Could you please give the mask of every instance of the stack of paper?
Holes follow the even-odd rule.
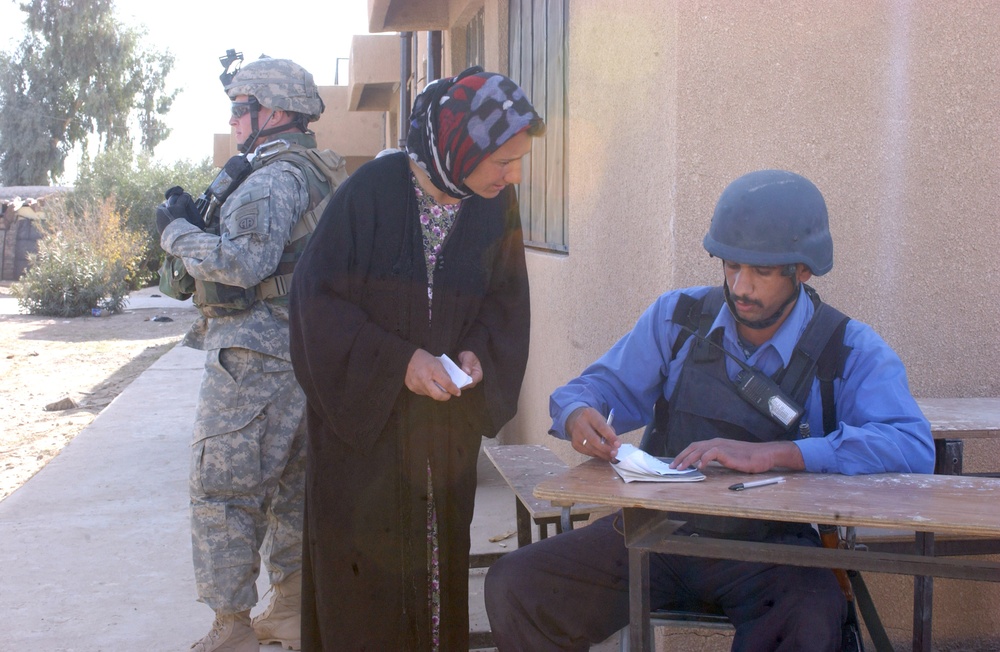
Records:
[[[691,482],[705,480],[705,475],[696,469],[687,469],[682,471],[670,468],[669,461],[652,456],[630,444],[622,444],[618,450],[617,463],[611,464],[613,468],[625,482],[642,481],[665,482]]]
[[[463,388],[472,382],[472,377],[467,374],[453,361],[445,354],[438,357],[453,382],[459,389]]]

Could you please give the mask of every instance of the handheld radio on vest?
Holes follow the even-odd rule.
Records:
[[[706,343],[718,349],[742,367],[734,382],[738,394],[760,412],[784,427],[788,428],[801,418],[805,410],[792,399],[766,374],[747,364],[718,344],[683,324],[677,324],[684,330],[696,337],[698,341]]]

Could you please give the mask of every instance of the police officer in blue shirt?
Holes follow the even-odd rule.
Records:
[[[724,280],[721,288],[698,287],[666,292],[648,307],[631,330],[604,355],[550,397],[551,435],[570,441],[577,451],[609,461],[621,446],[615,431],[628,432],[651,424],[641,446],[653,454],[673,456],[675,468],[699,468],[712,461],[741,472],[758,473],[778,468],[823,473],[933,472],[934,448],[930,428],[909,391],[905,369],[898,355],[866,324],[848,319],[822,302],[805,282],[832,269],[833,248],[825,202],[817,187],[799,174],[764,169],[737,178],[722,193],[703,243],[708,253],[722,260]],[[628,558],[618,514],[507,554],[492,566],[486,579],[486,606],[499,651],[586,650],[628,624]],[[845,598],[831,570],[652,554],[650,562],[651,605],[655,608],[714,608],[726,614],[736,629],[732,650],[839,650],[847,609]],[[818,532],[810,525],[679,514],[686,521],[682,533],[820,546]],[[828,356],[836,374],[816,373]],[[607,416],[613,408],[616,420],[609,426]]]

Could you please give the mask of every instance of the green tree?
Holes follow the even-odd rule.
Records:
[[[200,162],[180,161],[167,165],[155,162],[147,151],[136,155],[129,146],[119,145],[101,152],[91,160],[85,155],[80,165],[72,196],[74,201],[81,205],[93,205],[111,199],[122,216],[124,228],[144,233],[146,248],[146,256],[143,262],[144,274],[139,285],[156,283],[156,272],[163,255],[154,219],[156,206],[163,201],[165,189],[175,185],[183,186],[196,199],[219,172],[207,158]]]
[[[122,144],[133,145],[130,123],[139,125],[139,145],[149,153],[170,134],[163,120],[179,90],[165,91],[165,78],[174,65],[171,54],[145,50],[142,44],[145,31],[123,25],[113,17],[114,0],[28,0],[19,6],[25,13],[26,34],[14,54],[0,53],[0,180],[6,185],[47,185],[64,173],[66,157],[77,144],[86,144],[88,137],[97,134],[99,150]]]

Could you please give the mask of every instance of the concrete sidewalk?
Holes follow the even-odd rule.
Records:
[[[192,567],[187,487],[190,437],[205,353],[177,345],[146,370],[55,458],[24,485],[0,503],[0,612],[3,624],[2,650],[39,652],[182,651],[207,632],[212,622],[212,610],[196,600]],[[483,455],[472,536],[474,553],[502,552],[516,546],[513,494]],[[473,631],[489,631],[482,603],[482,570],[470,577],[470,613]],[[262,646],[261,650],[278,651],[279,645]],[[511,534],[497,543],[489,538]]]
[[[197,601],[192,567],[188,499],[189,446],[205,353],[176,345],[140,375],[47,465],[0,504],[0,650],[16,652],[166,652],[186,650],[209,630],[213,617],[211,609]],[[517,546],[514,494],[484,454],[480,454],[474,522],[471,527],[472,555],[508,552]],[[191,301],[181,302],[161,296],[157,288],[147,288],[130,294],[127,309],[189,309],[193,321],[195,314]],[[489,632],[482,591],[485,568],[470,571],[470,628],[472,632]],[[16,300],[0,297],[0,313],[17,314]],[[617,635],[591,650],[598,652],[617,650]],[[257,584],[262,600],[268,584],[263,573]],[[262,651],[279,652],[280,645],[261,646]],[[497,445],[496,440],[484,440],[483,446]]]
[[[189,308],[193,311],[193,304],[190,298],[184,301],[180,301],[163,296],[157,287],[150,287],[131,292],[126,303],[125,310],[171,308],[169,309]],[[22,314],[17,299],[10,295],[0,295],[0,315],[15,315]]]
[[[187,508],[187,474],[189,441],[204,353],[176,346],[145,371],[54,459],[24,485],[0,503],[0,566],[4,569],[0,592],[0,613],[4,613],[4,649],[39,651],[184,650],[207,631],[213,617],[210,609],[195,600]],[[170,402],[163,400],[165,387],[173,388]]]

